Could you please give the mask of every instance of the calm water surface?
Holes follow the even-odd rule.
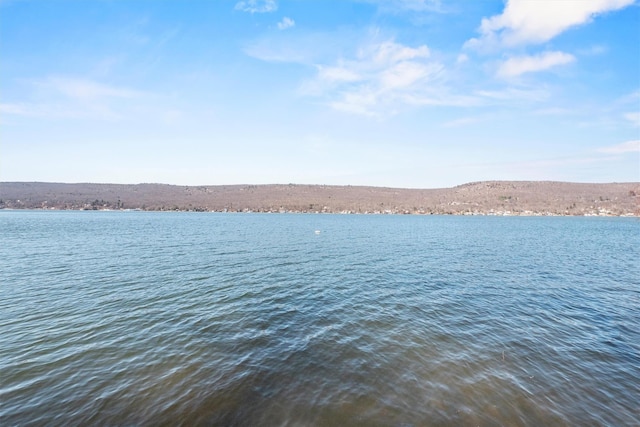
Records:
[[[226,425],[258,426],[599,425],[640,426],[640,220],[629,218],[528,218],[104,212],[44,212],[0,211],[0,425]]]

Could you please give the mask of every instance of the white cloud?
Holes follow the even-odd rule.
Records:
[[[272,33],[247,45],[244,52],[251,56],[265,61],[298,63],[314,69],[313,76],[300,83],[298,93],[303,96],[315,98],[325,105],[337,110],[364,115],[387,116],[399,113],[410,108],[429,106],[455,106],[466,107],[482,105],[509,105],[515,103],[537,103],[550,98],[550,88],[544,84],[531,87],[521,85],[515,88],[496,86],[480,90],[478,85],[471,81],[458,64],[473,60],[463,53],[458,57],[449,58],[452,68],[445,67],[446,62],[439,60],[444,56],[439,53],[436,60],[428,45],[410,45],[399,42],[392,38],[380,38],[380,30],[373,28],[366,37],[357,32],[342,33],[338,36],[322,33],[311,33],[302,31],[294,37],[288,37],[285,32]]]
[[[379,95],[373,91],[365,87],[350,91],[345,92],[338,100],[332,101],[328,105],[337,110],[356,114],[372,116],[376,115],[376,107],[379,101]]]
[[[379,77],[382,88],[389,89],[404,88],[409,87],[419,81],[419,80],[432,73],[432,66],[413,62],[401,62],[382,72]]]
[[[396,9],[400,9],[414,11],[430,11],[439,10],[441,6],[440,0],[387,0],[382,2],[388,6],[386,7],[392,7]]]
[[[640,104],[640,89],[635,91],[627,94],[621,97],[616,100],[616,104],[622,104],[620,105],[629,104],[638,105],[639,102]]]
[[[456,60],[456,61],[458,64],[462,64],[468,62],[469,60],[469,59],[468,55],[464,54],[459,54]]]
[[[473,124],[478,123],[484,120],[486,118],[480,117],[463,117],[461,118],[460,118],[448,121],[442,124],[443,127],[462,127]]]
[[[277,4],[275,0],[246,0],[240,1],[235,5],[235,10],[239,10],[245,12],[252,13],[264,13],[273,12],[277,10]]]
[[[569,115],[576,112],[572,110],[566,108],[552,107],[547,107],[549,108],[544,108],[533,111],[532,110],[532,114],[536,115],[549,116],[564,116]]]
[[[8,104],[0,104],[0,114],[17,115],[29,115],[30,111],[22,104]]]
[[[632,125],[637,126],[635,127],[640,127],[640,112],[630,112],[624,114],[624,118],[632,123]]]
[[[392,64],[400,61],[409,60],[417,58],[427,58],[430,56],[430,52],[427,46],[423,45],[417,48],[413,48],[404,46],[391,41],[387,41],[379,44],[370,45],[360,51],[358,56],[364,59],[372,59],[376,64],[385,65]]]
[[[295,26],[295,22],[292,18],[284,17],[281,21],[277,23],[277,25],[278,29],[283,30],[290,28],[294,26]]]
[[[487,102],[493,104],[508,104],[514,102],[520,103],[525,102],[531,102],[535,103],[547,100],[552,95],[543,85],[542,87],[528,88],[517,88],[509,87],[499,90],[480,90],[474,91],[474,95],[481,97]]]
[[[61,93],[70,98],[81,100],[90,100],[98,98],[132,98],[140,96],[142,92],[125,88],[108,85],[85,79],[77,78],[68,78],[52,77],[42,81],[37,82],[35,84],[53,89]]]
[[[461,87],[452,88],[447,83],[456,77],[453,73],[446,73],[444,63],[432,58],[432,53],[427,45],[412,46],[399,43],[392,39],[380,39],[380,30],[374,29],[364,38],[360,32],[341,32],[338,37],[334,34],[301,32],[294,37],[285,37],[283,33],[272,33],[245,46],[245,54],[265,61],[297,63],[314,68],[314,76],[299,84],[299,95],[317,98],[326,105],[337,110],[366,115],[383,116],[393,115],[408,107],[427,106],[474,106],[483,103],[484,96],[473,94]]]
[[[358,72],[340,65],[338,66],[318,66],[318,78],[323,81],[330,82],[354,82],[364,79]]]
[[[36,102],[17,102],[0,104],[0,114],[5,115],[42,118],[47,119],[65,119],[92,118],[102,120],[119,120],[126,116],[122,110],[134,104],[140,105],[152,94],[119,86],[109,85],[83,78],[63,77],[56,76],[37,80],[25,80],[35,95]]]
[[[584,56],[596,56],[601,55],[605,53],[609,50],[607,46],[598,44],[597,45],[589,46],[591,47],[581,49],[577,51],[578,54]]]
[[[634,3],[634,0],[574,0],[546,1],[542,3],[538,0],[508,0],[504,10],[502,14],[483,19],[479,29],[481,36],[467,42],[466,47],[485,47],[496,43],[508,46],[543,43],[550,40],[570,28],[590,22],[597,15],[621,9]]]
[[[100,104],[84,104],[56,102],[50,103],[42,103],[0,104],[0,116],[18,116],[34,118],[53,119],[88,119],[90,118],[109,121],[118,120],[123,118],[122,114],[109,108],[110,107]]]
[[[505,61],[499,66],[497,74],[501,77],[514,77],[525,73],[543,71],[559,65],[567,64],[576,60],[574,56],[563,52],[555,51],[548,51],[537,55],[512,57]]]
[[[443,12],[443,7],[440,0],[360,0],[364,2],[376,4],[380,10],[386,13],[391,13],[396,14],[404,12]]]
[[[327,104],[337,110],[366,115],[392,114],[402,105],[424,105],[445,103],[443,97],[433,87],[439,87],[439,82],[443,77],[444,67],[440,64],[430,60],[430,49],[425,45],[412,47],[390,41],[368,43],[361,47],[353,59],[341,59],[334,64],[316,65],[317,71],[315,78],[304,85],[303,90],[306,95],[319,96],[327,99]]]
[[[632,152],[636,152],[640,153],[640,140],[633,140],[625,142],[615,145],[601,148],[596,150],[603,153],[614,154],[620,154]]]
[[[247,55],[264,61],[277,62],[297,63],[309,66],[320,63],[325,63],[330,59],[340,55],[347,50],[352,51],[353,40],[360,35],[353,32],[343,30],[335,32],[308,32],[300,31],[293,37],[287,32],[271,32],[247,43],[243,50]]]

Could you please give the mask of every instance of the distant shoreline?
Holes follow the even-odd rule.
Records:
[[[640,216],[640,182],[593,184],[541,181],[482,181],[441,189],[411,189],[356,186],[300,185],[295,184],[195,186],[181,186],[161,184],[72,184],[29,182],[0,182],[0,209],[78,210],[115,211],[139,210],[144,211],[221,212],[285,213],[380,214],[515,216]]]
[[[217,211],[213,210],[209,211],[195,210],[153,210],[131,209],[68,209],[64,208],[60,209],[54,208],[0,208],[0,211],[36,211],[47,212],[120,212],[125,213],[130,212],[153,213],[200,213],[223,214],[239,214],[282,215],[352,215],[356,216],[361,215],[374,216],[378,215],[389,216],[478,216],[483,217],[487,216],[500,217],[583,217],[606,218],[640,218],[640,214],[626,213],[628,214],[589,214],[577,215],[572,214],[540,213],[536,212],[528,213],[503,213],[499,212],[491,213],[485,213],[481,212],[475,213],[407,213],[393,212],[389,213],[373,212],[313,212],[291,211],[276,212],[272,211]]]

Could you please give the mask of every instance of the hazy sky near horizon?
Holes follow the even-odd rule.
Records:
[[[640,5],[638,0],[383,0],[88,1],[0,0],[0,181],[39,181],[127,183],[155,182],[184,185],[294,183],[367,185],[424,188],[446,187],[478,180],[555,180],[585,182],[640,181]]]

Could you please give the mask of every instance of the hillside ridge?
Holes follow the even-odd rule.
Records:
[[[577,183],[554,181],[480,181],[462,184],[451,188],[419,189],[384,187],[294,184],[248,184],[185,186],[165,184],[118,184],[23,182],[0,182],[0,209],[61,209],[114,210],[129,209],[159,211],[271,212],[435,214],[524,215],[640,215],[640,182],[618,183]]]

